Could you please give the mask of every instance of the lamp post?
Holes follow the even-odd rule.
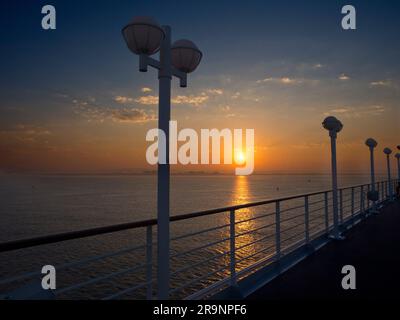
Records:
[[[341,131],[344,125],[336,118],[331,115],[324,120],[322,124],[325,129],[329,131],[329,135],[331,139],[331,159],[332,179],[333,201],[333,219],[334,225],[333,234],[333,238],[339,240],[344,238],[340,235],[339,228],[338,207],[337,172],[336,149],[336,145],[337,133]]]
[[[372,138],[370,138],[366,140],[365,144],[369,147],[370,152],[370,156],[371,176],[371,190],[367,193],[368,200],[373,201],[372,213],[377,213],[376,203],[379,199],[379,194],[375,187],[375,176],[374,155],[374,150],[377,146],[377,141]]]
[[[188,40],[180,40],[171,45],[171,28],[168,26],[160,26],[156,21],[149,17],[135,17],[129,24],[122,29],[122,33],[128,47],[131,51],[139,56],[139,72],[147,72],[149,66],[158,70],[159,88],[159,112],[158,126],[165,134],[165,148],[158,148],[159,155],[158,170],[157,203],[157,226],[158,230],[157,235],[157,258],[158,264],[157,273],[158,295],[158,299],[168,299],[169,293],[169,244],[170,240],[169,227],[170,212],[169,214],[170,182],[169,151],[169,130],[171,95],[171,81],[173,76],[177,77],[180,81],[180,87],[187,87],[187,74],[194,71],[200,63],[202,56],[201,52],[194,43]],[[150,56],[160,51],[160,57],[159,61],[150,57]]]
[[[391,175],[390,162],[390,155],[392,152],[393,151],[389,148],[386,148],[382,151],[386,154],[387,158],[387,162],[388,178],[388,184],[389,200],[392,201],[393,194],[392,191]]]
[[[397,167],[398,173],[397,190],[397,196],[399,196],[400,183],[400,153],[397,153],[395,156],[397,160]]]

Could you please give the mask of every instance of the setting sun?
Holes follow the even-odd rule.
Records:
[[[246,157],[242,150],[236,150],[235,155],[235,163],[239,165],[241,165],[245,164],[246,161]]]

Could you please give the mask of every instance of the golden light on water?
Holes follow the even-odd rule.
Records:
[[[250,195],[249,184],[249,177],[247,176],[236,176],[235,179],[234,184],[234,188],[232,198],[232,205],[239,205],[244,204],[250,202],[251,194]]]
[[[261,255],[256,254],[269,245],[266,242],[267,240],[259,242],[260,240],[271,232],[270,228],[262,229],[262,225],[267,225],[273,223],[269,218],[265,219],[254,219],[257,215],[257,208],[244,208],[235,211],[235,232],[236,236],[235,245],[236,249],[237,271],[247,266],[261,256],[266,257],[271,256],[271,252],[261,252]],[[251,190],[250,176],[235,176],[234,181],[231,199],[231,205],[240,205],[249,203],[254,200]],[[224,222],[226,224],[230,224],[229,215],[225,215]],[[230,248],[228,242],[225,242],[224,248],[223,250],[228,251]],[[229,229],[224,236],[229,237]]]
[[[255,228],[256,224],[254,220],[245,221],[252,217],[252,212],[250,208],[243,208],[235,211],[235,222],[244,221],[235,225],[235,230],[236,235],[244,233],[244,235],[236,238],[236,248],[239,248],[247,243],[254,241],[254,237],[253,234],[247,232]],[[231,197],[231,205],[234,206],[249,203],[251,198],[249,186],[249,176],[236,176],[234,179],[232,192]],[[240,257],[251,254],[253,251],[250,246],[237,251],[237,258],[240,259]],[[230,217],[228,213],[227,215],[223,216],[224,221],[220,223],[229,225],[230,221]],[[223,251],[230,251],[229,242],[225,242],[224,245]],[[229,229],[227,229],[224,237],[229,237]]]
[[[257,227],[257,223],[255,220],[245,221],[249,219],[253,217],[253,210],[250,208],[245,208],[236,211],[236,216],[235,218],[236,222],[244,221],[236,225],[236,234],[245,234],[236,239],[236,243],[237,249],[255,240],[253,233],[247,233]],[[234,192],[232,200],[232,205],[238,205],[245,204],[251,202],[251,195],[248,176],[236,176],[234,184]],[[239,259],[242,257],[250,255],[254,252],[254,248],[252,245],[237,251],[237,258]],[[242,152],[243,158],[246,157]]]

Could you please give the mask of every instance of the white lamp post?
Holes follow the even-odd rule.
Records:
[[[399,153],[398,154],[397,152],[396,157],[398,160],[398,166],[399,164],[398,170],[399,168],[398,173],[398,183],[400,186],[400,170],[399,155],[398,157]],[[400,152],[400,145],[398,145],[397,148]]]
[[[396,188],[399,188],[400,184],[400,153],[397,153],[395,156],[397,160],[397,164],[398,176],[397,186],[399,186]]]
[[[376,191],[375,182],[375,178],[374,157],[374,150],[377,146],[377,141],[372,138],[370,138],[366,140],[365,144],[369,147],[370,152],[370,156],[371,176],[371,189],[368,193],[367,196],[370,201],[373,201],[373,206],[372,211],[373,213],[377,213],[376,205],[376,201],[380,200],[379,199],[379,195],[378,191]]]
[[[158,268],[157,273],[158,299],[168,299],[169,293],[169,244],[170,240],[169,229],[169,217],[170,179],[169,154],[169,130],[171,91],[171,80],[173,76],[177,77],[180,81],[180,87],[187,87],[187,73],[193,72],[199,64],[202,58],[202,54],[195,44],[188,40],[180,40],[171,45],[171,28],[168,26],[161,26],[150,17],[135,17],[129,24],[122,29],[123,36],[129,49],[140,57],[139,62],[139,70],[146,73],[149,65],[158,70],[159,88],[159,127],[165,134],[166,138],[165,155],[160,154],[161,149],[159,145],[159,159],[166,158],[166,164],[158,163],[158,170],[157,207],[158,230],[157,234]],[[159,61],[149,57],[160,50],[160,57]]]
[[[390,161],[390,155],[392,152],[393,151],[389,148],[386,148],[382,151],[386,154],[387,158],[387,162],[388,178],[388,184],[389,200],[392,200],[393,195],[392,190],[391,176]]]
[[[333,200],[333,219],[334,223],[333,238],[338,240],[344,238],[340,234],[339,229],[338,206],[338,201],[337,178],[337,172],[336,149],[336,143],[337,133],[341,131],[344,125],[336,118],[332,116],[328,116],[323,122],[323,127],[329,131],[329,135],[331,139],[331,156],[332,178]]]

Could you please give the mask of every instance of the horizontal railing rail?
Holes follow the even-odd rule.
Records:
[[[177,244],[177,249],[172,248],[169,256],[171,265],[175,264],[170,273],[171,278],[176,277],[175,283],[169,294],[192,298],[199,298],[230,285],[234,285],[249,273],[279,259],[296,248],[307,245],[314,239],[322,235],[328,235],[333,229],[333,207],[332,190],[320,191],[236,205],[179,215],[170,217],[170,221],[174,223],[189,221],[195,218],[207,217],[219,214],[228,214],[221,224],[212,224],[194,231],[176,235],[170,239],[172,244]],[[134,259],[135,263],[116,270],[110,268],[108,273],[92,276],[77,283],[71,283],[55,291],[56,297],[101,282],[113,282],[115,278],[122,276],[131,276],[135,271],[143,270],[144,274],[141,278],[128,280],[133,285],[125,288],[118,287],[115,292],[107,292],[102,299],[116,299],[140,290],[145,290],[145,298],[152,299],[156,290],[157,282],[153,275],[156,265],[153,261],[153,251],[157,245],[153,240],[153,233],[158,224],[156,219],[127,223],[0,243],[0,253],[6,254],[29,248],[58,243],[125,231],[145,230],[145,242],[146,243],[58,265],[57,271],[76,268],[111,258],[115,258],[143,250],[142,260]],[[355,217],[361,216],[374,207],[373,203],[367,199],[367,192],[371,190],[371,184],[363,184],[339,189],[338,196],[339,227],[350,221],[354,224]],[[376,182],[375,187],[379,192],[378,205],[392,198],[397,180]],[[35,271],[0,279],[2,286],[41,276],[40,271]],[[199,269],[205,272],[197,271],[193,277],[190,272]],[[189,246],[190,239],[202,239],[192,241],[193,246]],[[7,286],[8,291],[16,288]],[[249,207],[256,211],[249,213]],[[187,272],[189,274],[181,279]],[[200,261],[195,260],[200,257]]]
[[[15,250],[29,248],[31,247],[78,239],[121,231],[140,228],[157,225],[157,219],[150,219],[133,222],[87,229],[62,233],[12,241],[0,243],[0,253]],[[273,199],[262,201],[254,202],[238,205],[224,207],[196,212],[178,215],[170,217],[170,222],[185,220],[204,216],[227,212],[234,210],[235,211],[242,209],[292,200],[309,196],[319,195],[332,192],[332,190],[324,190],[326,191],[321,191]],[[339,190],[348,190],[352,188],[357,188],[370,185],[368,184],[359,185],[342,188]],[[381,183],[380,181],[375,184]]]

